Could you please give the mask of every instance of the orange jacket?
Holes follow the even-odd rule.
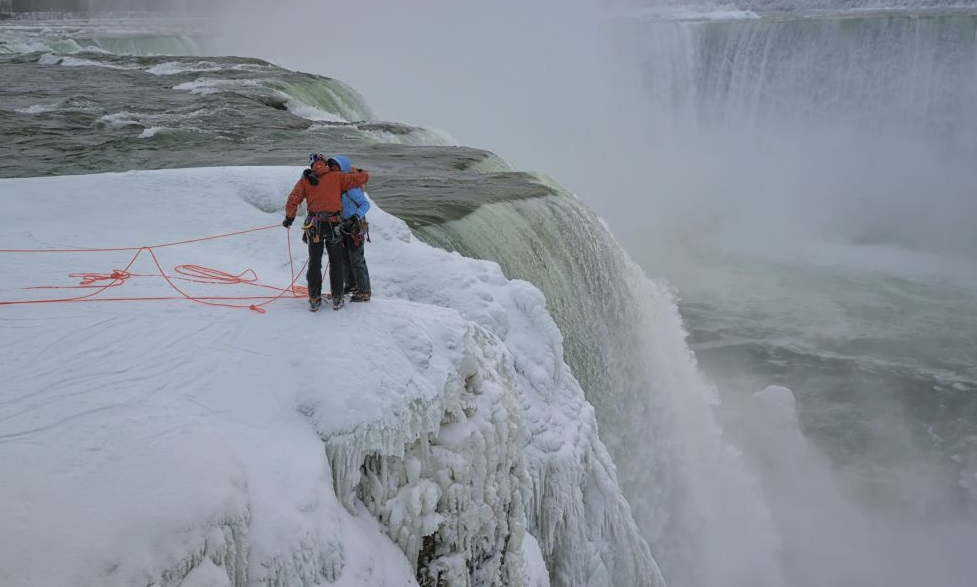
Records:
[[[298,180],[288,196],[285,209],[285,217],[294,218],[298,207],[303,200],[307,200],[307,208],[310,213],[319,212],[334,212],[338,214],[341,209],[341,196],[344,191],[362,186],[368,182],[370,176],[366,170],[346,173],[336,170],[330,170],[324,162],[320,160],[313,163],[312,170],[318,178],[318,185],[313,185],[304,177]]]

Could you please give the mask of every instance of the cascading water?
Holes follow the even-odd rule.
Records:
[[[977,12],[970,10],[912,12],[892,9],[857,13],[738,14],[733,20],[704,14],[667,19],[633,16],[618,19],[623,56],[641,76],[641,92],[627,97],[628,114],[645,132],[633,149],[642,160],[645,180],[623,206],[601,210],[634,258],[653,275],[667,277],[678,289],[691,343],[707,376],[717,383],[723,401],[716,413],[727,437],[743,450],[748,468],[758,476],[782,543],[782,567],[790,585],[962,585],[971,583],[975,570],[964,545],[977,537],[975,478],[977,455],[977,377],[972,360],[977,324],[971,317],[977,298],[977,242],[971,220],[977,216],[976,175],[972,163],[977,147]],[[777,388],[755,395],[770,384],[787,385],[794,393]]]
[[[722,211],[724,222],[739,221],[738,231],[754,228],[743,223],[763,215],[810,235],[854,242],[885,239],[913,248],[977,255],[977,239],[967,223],[959,221],[960,209],[977,214],[977,204],[971,196],[974,176],[970,163],[977,150],[977,13],[925,14],[888,13],[779,15],[729,21],[623,19],[622,52],[642,78],[640,117],[646,129],[644,152],[650,166],[651,187],[682,185],[682,201],[670,202],[690,219],[703,220],[703,209]],[[747,213],[730,209],[746,204]]]
[[[702,369],[718,385],[722,403],[691,357],[672,293],[649,283],[616,249],[586,213],[574,219],[572,198],[489,206],[456,223],[424,230],[425,239],[500,263],[508,274],[538,283],[567,338],[568,359],[598,410],[603,439],[612,452],[631,505],[670,585],[963,585],[973,573],[965,546],[976,534],[968,513],[973,504],[975,376],[966,350],[977,325],[963,315],[976,299],[966,285],[977,242],[968,221],[977,215],[971,159],[977,148],[975,17],[967,12],[914,14],[892,11],[868,14],[780,14],[730,20],[618,18],[621,72],[631,63],[642,90],[617,95],[634,140],[621,160],[642,171],[640,183],[617,193],[599,209],[632,256],[650,273],[674,282]],[[949,290],[916,279],[940,273],[945,266],[955,269]],[[904,328],[894,330],[887,311],[899,316]]]
[[[680,50],[692,48],[692,69],[682,68],[690,77],[675,84],[661,66],[673,68],[672,59],[688,64],[689,56],[677,55],[665,61],[650,57],[644,64],[648,85],[658,90],[651,94],[655,99],[687,104],[705,126],[753,128],[762,124],[812,125],[828,122],[882,133],[934,138],[950,147],[975,147],[977,115],[970,106],[977,91],[974,78],[976,16],[932,16],[926,18],[896,15],[827,18],[751,19],[725,23],[661,24],[669,36],[688,37],[673,45]],[[651,104],[653,109],[665,112],[664,104]]]
[[[530,279],[546,293],[548,308],[564,332],[567,358],[597,412],[602,436],[616,463],[620,481],[640,526],[671,585],[784,585],[777,559],[778,539],[759,488],[744,469],[739,453],[726,443],[711,411],[717,400],[714,389],[701,378],[684,339],[686,334],[670,291],[647,280],[616,243],[599,219],[573,196],[562,195],[485,206],[462,219],[419,229],[420,236],[433,244],[477,257],[497,260],[509,277]]]

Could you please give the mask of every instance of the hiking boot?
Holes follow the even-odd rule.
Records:
[[[348,295],[355,294],[358,290],[354,287],[350,288],[344,288],[344,295]],[[323,298],[327,300],[332,300],[332,294],[330,293],[323,294]]]
[[[345,301],[341,298],[337,299],[333,299],[333,311],[341,309],[344,305]]]
[[[316,312],[320,307],[322,302],[321,298],[316,297],[314,298],[310,298],[310,312]]]
[[[366,302],[370,301],[371,297],[371,292],[355,292],[351,297],[350,301],[355,302]]]

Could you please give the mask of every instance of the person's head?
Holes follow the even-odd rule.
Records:
[[[309,164],[311,168],[317,163],[315,162],[321,161],[326,162],[326,157],[322,154],[317,152],[313,152],[309,157]]]
[[[348,157],[344,155],[333,155],[329,159],[338,162],[339,168],[342,172],[347,172],[351,171],[351,163]]]

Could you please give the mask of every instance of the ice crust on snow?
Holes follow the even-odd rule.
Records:
[[[358,585],[458,584],[462,585],[653,585],[660,576],[617,485],[613,464],[598,436],[594,412],[563,359],[561,334],[546,311],[543,295],[528,282],[507,280],[497,265],[429,247],[415,240],[404,223],[374,207],[368,256],[374,284],[374,301],[312,315],[302,299],[284,299],[267,306],[267,315],[176,300],[0,305],[3,340],[0,368],[5,383],[0,398],[0,575],[19,585]],[[2,249],[109,248],[154,245],[278,223],[285,195],[300,171],[294,168],[257,167],[152,171],[82,176],[0,180]],[[234,273],[251,268],[263,282],[285,287],[291,279],[284,229],[153,250],[165,272],[189,262]],[[117,268],[131,260],[133,251],[53,254],[0,253],[0,303],[79,296],[78,290],[26,289],[38,285],[74,285],[68,274]],[[137,275],[99,297],[161,297],[174,295],[144,252],[130,270]],[[246,286],[187,284],[193,295],[246,295]],[[298,265],[306,257],[295,230],[290,232]]]

